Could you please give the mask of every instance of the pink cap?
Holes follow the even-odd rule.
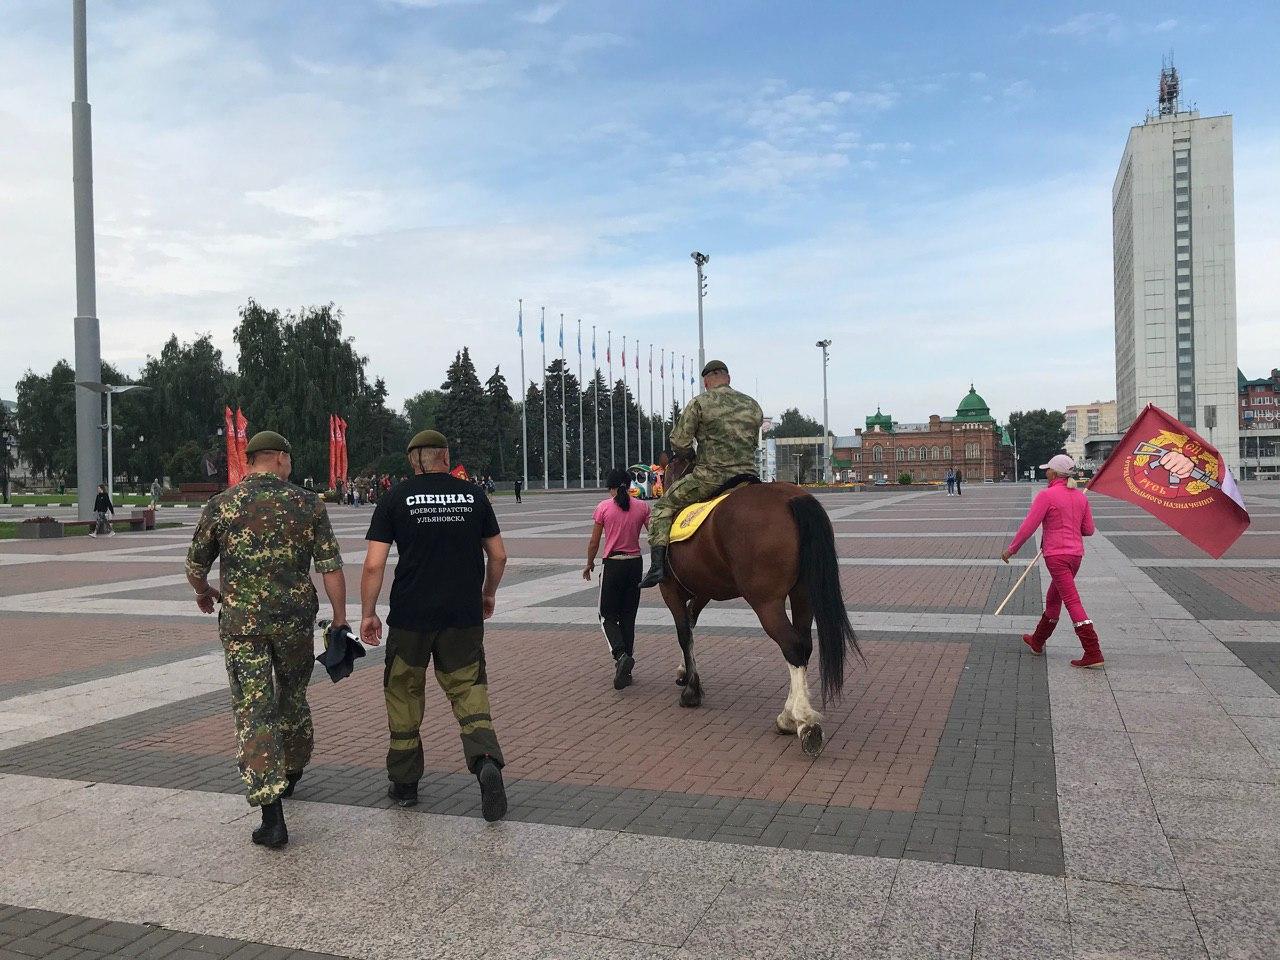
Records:
[[[1051,458],[1047,463],[1040,466],[1040,469],[1051,469],[1058,473],[1065,474],[1072,473],[1075,469],[1075,462],[1071,457],[1064,453],[1060,453]]]

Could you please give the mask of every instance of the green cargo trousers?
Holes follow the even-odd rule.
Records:
[[[286,773],[300,773],[310,760],[313,747],[313,725],[306,694],[314,665],[313,652],[313,631],[309,623],[265,636],[231,635],[221,638],[232,697],[240,773],[248,789],[248,802],[255,807],[273,803],[287,787]]]
[[[503,759],[491,717],[483,645],[483,627],[447,628],[430,632],[416,632],[394,627],[388,631],[384,680],[384,691],[390,734],[387,767],[390,781],[401,784],[418,783],[424,768],[420,730],[425,708],[425,672],[434,654],[436,680],[449,700],[460,729],[461,740],[468,768],[474,773],[481,758],[489,756],[502,767]]]
[[[695,469],[692,473],[680,478],[651,508],[648,540],[651,546],[669,545],[670,530],[679,512],[689,506],[709,499],[732,475],[722,476],[712,476],[701,474]]]

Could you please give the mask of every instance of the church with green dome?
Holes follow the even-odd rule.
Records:
[[[958,471],[966,482],[1013,481],[1015,474],[1013,447],[1007,430],[992,414],[989,406],[971,383],[968,393],[960,399],[953,416],[931,415],[925,422],[900,422],[877,406],[876,413],[865,418],[865,427],[855,430],[853,449],[840,465],[849,480],[897,482],[901,474],[909,474],[914,482],[943,482],[949,469]]]

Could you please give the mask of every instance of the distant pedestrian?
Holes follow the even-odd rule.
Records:
[[[953,496],[955,492],[956,478],[955,471],[949,468],[945,476],[945,480],[948,496]]]
[[[587,550],[587,561],[582,576],[590,581],[602,537],[605,542],[603,567],[601,576],[598,615],[615,664],[614,688],[620,690],[631,684],[634,661],[635,625],[641,593],[639,584],[643,573],[643,563],[639,541],[639,532],[649,526],[650,508],[648,504],[629,495],[630,476],[626,471],[615,469],[608,475],[609,498],[600,502],[593,514],[594,524]]]
[[[962,495],[962,472],[958,469],[957,469],[954,476],[955,486],[955,491],[957,496]]]
[[[115,535],[111,522],[114,516],[114,507],[104,484],[99,484],[94,506],[95,520],[89,535],[95,538],[101,533],[105,532],[108,537]]]
[[[158,508],[162,490],[159,478],[154,478],[150,488],[150,505],[153,510]]]
[[[1084,555],[1083,538],[1094,535],[1095,527],[1087,497],[1069,482],[1075,467],[1074,460],[1065,454],[1058,454],[1042,467],[1046,472],[1048,487],[1037,494],[1025,520],[1000,558],[1006,563],[1039,528],[1043,530],[1042,553],[1052,581],[1046,593],[1045,608],[1033,633],[1022,637],[1034,654],[1041,654],[1057,623],[1061,608],[1065,604],[1084,652],[1082,658],[1070,661],[1075,667],[1094,667],[1104,663],[1096,630],[1081,601],[1075,583]]]
[[[494,511],[486,496],[470,482],[451,476],[447,439],[435,430],[423,430],[410,441],[407,454],[416,475],[379,500],[370,523],[361,589],[362,611],[361,640],[376,645],[382,637],[382,622],[376,611],[391,543],[399,552],[390,596],[384,689],[390,736],[387,764],[390,798],[402,807],[416,806],[424,762],[420,730],[425,708],[425,671],[434,657],[436,679],[451,704],[459,728],[467,766],[479,782],[483,817],[490,822],[506,816],[507,800],[500,771],[504,763],[491,716],[484,649],[484,622],[493,615],[507,556]]]
[[[523,482],[521,478],[517,478],[514,482],[513,489],[514,489],[515,501],[518,503],[522,503],[522,496]]]
[[[262,809],[262,824],[252,834],[253,842],[275,849],[289,842],[281,800],[290,797],[312,755],[313,725],[306,694],[314,665],[314,627],[319,601],[309,573],[312,562],[322,577],[335,629],[346,625],[346,584],[341,555],[324,503],[317,494],[290,483],[291,459],[289,441],[273,431],[255,433],[246,446],[249,473],[240,483],[216,495],[203,507],[187,557],[187,575],[202,613],[213,613],[215,603],[221,602],[218,624],[231,691],[241,777],[247,786],[249,803]],[[220,559],[221,590],[212,588],[206,578],[215,559]]]

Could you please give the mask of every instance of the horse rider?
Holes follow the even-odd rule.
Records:
[[[689,402],[670,436],[671,446],[676,457],[691,459],[695,441],[697,445],[697,457],[693,470],[672,484],[652,509],[650,523],[651,566],[640,586],[644,589],[659,584],[667,574],[666,559],[671,526],[681,510],[696,503],[709,499],[728,481],[738,475],[757,473],[756,455],[763,418],[761,408],[755,399],[732,388],[729,370],[723,361],[714,360],[707,363],[701,372],[704,391]]]

